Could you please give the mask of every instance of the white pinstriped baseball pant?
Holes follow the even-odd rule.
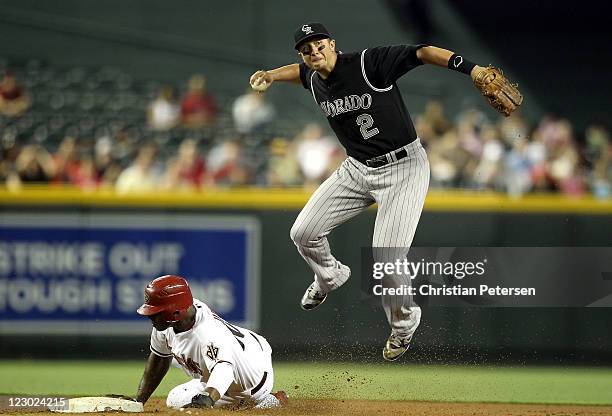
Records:
[[[338,288],[350,278],[350,269],[338,261],[332,254],[326,237],[334,228],[360,213],[376,201],[378,208],[372,243],[375,262],[393,262],[405,259],[411,246],[422,210],[429,183],[429,164],[425,150],[418,139],[404,147],[408,153],[406,157],[378,168],[370,168],[350,157],[316,190],[298,216],[290,232],[290,236],[304,259],[315,273],[315,280],[324,291],[329,292]],[[393,332],[399,335],[411,335],[419,324],[421,311],[410,296],[382,296],[382,304]],[[410,284],[410,279],[405,275],[394,275],[382,280],[383,287],[393,287]]]

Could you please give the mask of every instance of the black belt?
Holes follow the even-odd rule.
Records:
[[[267,378],[267,372],[264,372],[263,376],[261,380],[251,391],[251,395],[253,395],[257,393],[264,385]]]
[[[409,154],[405,148],[401,148],[401,149],[379,156],[366,160],[366,165],[369,167],[376,168],[384,166],[388,164],[405,158]],[[392,156],[392,155],[395,155],[395,161]]]

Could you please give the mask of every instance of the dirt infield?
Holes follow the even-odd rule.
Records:
[[[279,409],[261,410],[253,409],[237,411],[221,410],[205,410],[193,409],[180,412],[166,408],[164,399],[154,398],[147,403],[143,416],[204,416],[208,414],[233,416],[240,415],[299,416],[321,415],[342,416],[387,416],[407,415],[414,416],[541,416],[595,416],[612,415],[612,406],[551,405],[525,404],[484,403],[458,403],[389,401],[333,400],[307,400],[303,399],[291,400],[288,406]],[[3,412],[15,416],[22,416],[31,415],[38,416],[42,414],[57,415],[57,413],[39,411],[27,412],[14,410]]]
[[[265,410],[251,409],[237,411],[223,410],[210,410],[190,409],[182,412],[168,409],[165,405],[165,399],[155,398],[149,401],[142,416],[204,416],[208,414],[219,416],[255,415],[260,416],[316,416],[320,415],[343,416],[387,416],[407,415],[414,416],[588,416],[612,415],[612,406],[552,405],[526,404],[483,403],[452,403],[430,402],[342,400],[322,400],[290,399],[290,404],[282,408]],[[40,411],[26,411],[10,410],[1,412],[15,416],[22,416],[59,415],[55,413]],[[102,414],[118,414],[117,412],[109,413]]]
[[[612,406],[549,405],[458,403],[381,401],[335,400],[294,400],[290,399],[289,405],[281,409],[236,411],[218,410],[213,411],[213,415],[232,415],[243,414],[285,416],[325,415],[342,416],[364,416],[368,415],[384,416],[388,415],[435,416],[517,416],[521,415],[536,416],[542,415],[549,416],[573,416],[612,415]],[[188,412],[180,412],[166,409],[164,399],[152,399],[145,407],[146,412],[156,416],[167,416],[188,415]],[[198,415],[202,416],[211,412],[202,410],[191,410],[191,415]]]

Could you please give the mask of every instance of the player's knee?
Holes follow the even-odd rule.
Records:
[[[296,223],[294,223],[290,231],[290,237],[294,244],[299,245],[304,245],[305,241],[304,240],[305,235],[305,231],[304,227],[300,226]]]
[[[297,222],[295,222],[290,231],[290,237],[296,246],[303,247],[313,247],[319,245],[323,235],[319,235],[314,232],[313,229],[306,224],[300,223],[299,226]]]
[[[178,391],[177,387],[168,393],[166,400],[166,407],[174,409],[179,409],[187,404],[191,402],[191,397],[187,402],[187,398],[183,391]]]
[[[167,407],[175,409],[179,409],[189,404],[194,396],[201,393],[203,391],[203,387],[199,381],[199,380],[192,381],[179,385],[175,387],[169,392],[167,396],[166,403]]]

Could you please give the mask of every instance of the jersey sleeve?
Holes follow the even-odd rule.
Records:
[[[311,78],[312,70],[304,63],[299,64],[300,79],[304,88],[310,90],[311,86],[310,84],[311,82]]]
[[[233,366],[226,362],[219,362],[214,368],[211,372],[210,376],[206,384],[207,387],[211,387],[217,390],[221,396],[224,396],[230,386],[234,381],[234,375]]]
[[[173,356],[171,351],[166,341],[164,334],[154,329],[151,334],[150,347],[151,352],[161,357],[167,358]]]
[[[385,88],[395,83],[397,79],[411,70],[423,64],[417,57],[416,52],[419,49],[428,45],[420,44],[418,45],[400,45],[377,47],[365,50],[362,56],[364,75],[370,83],[377,88]]]

